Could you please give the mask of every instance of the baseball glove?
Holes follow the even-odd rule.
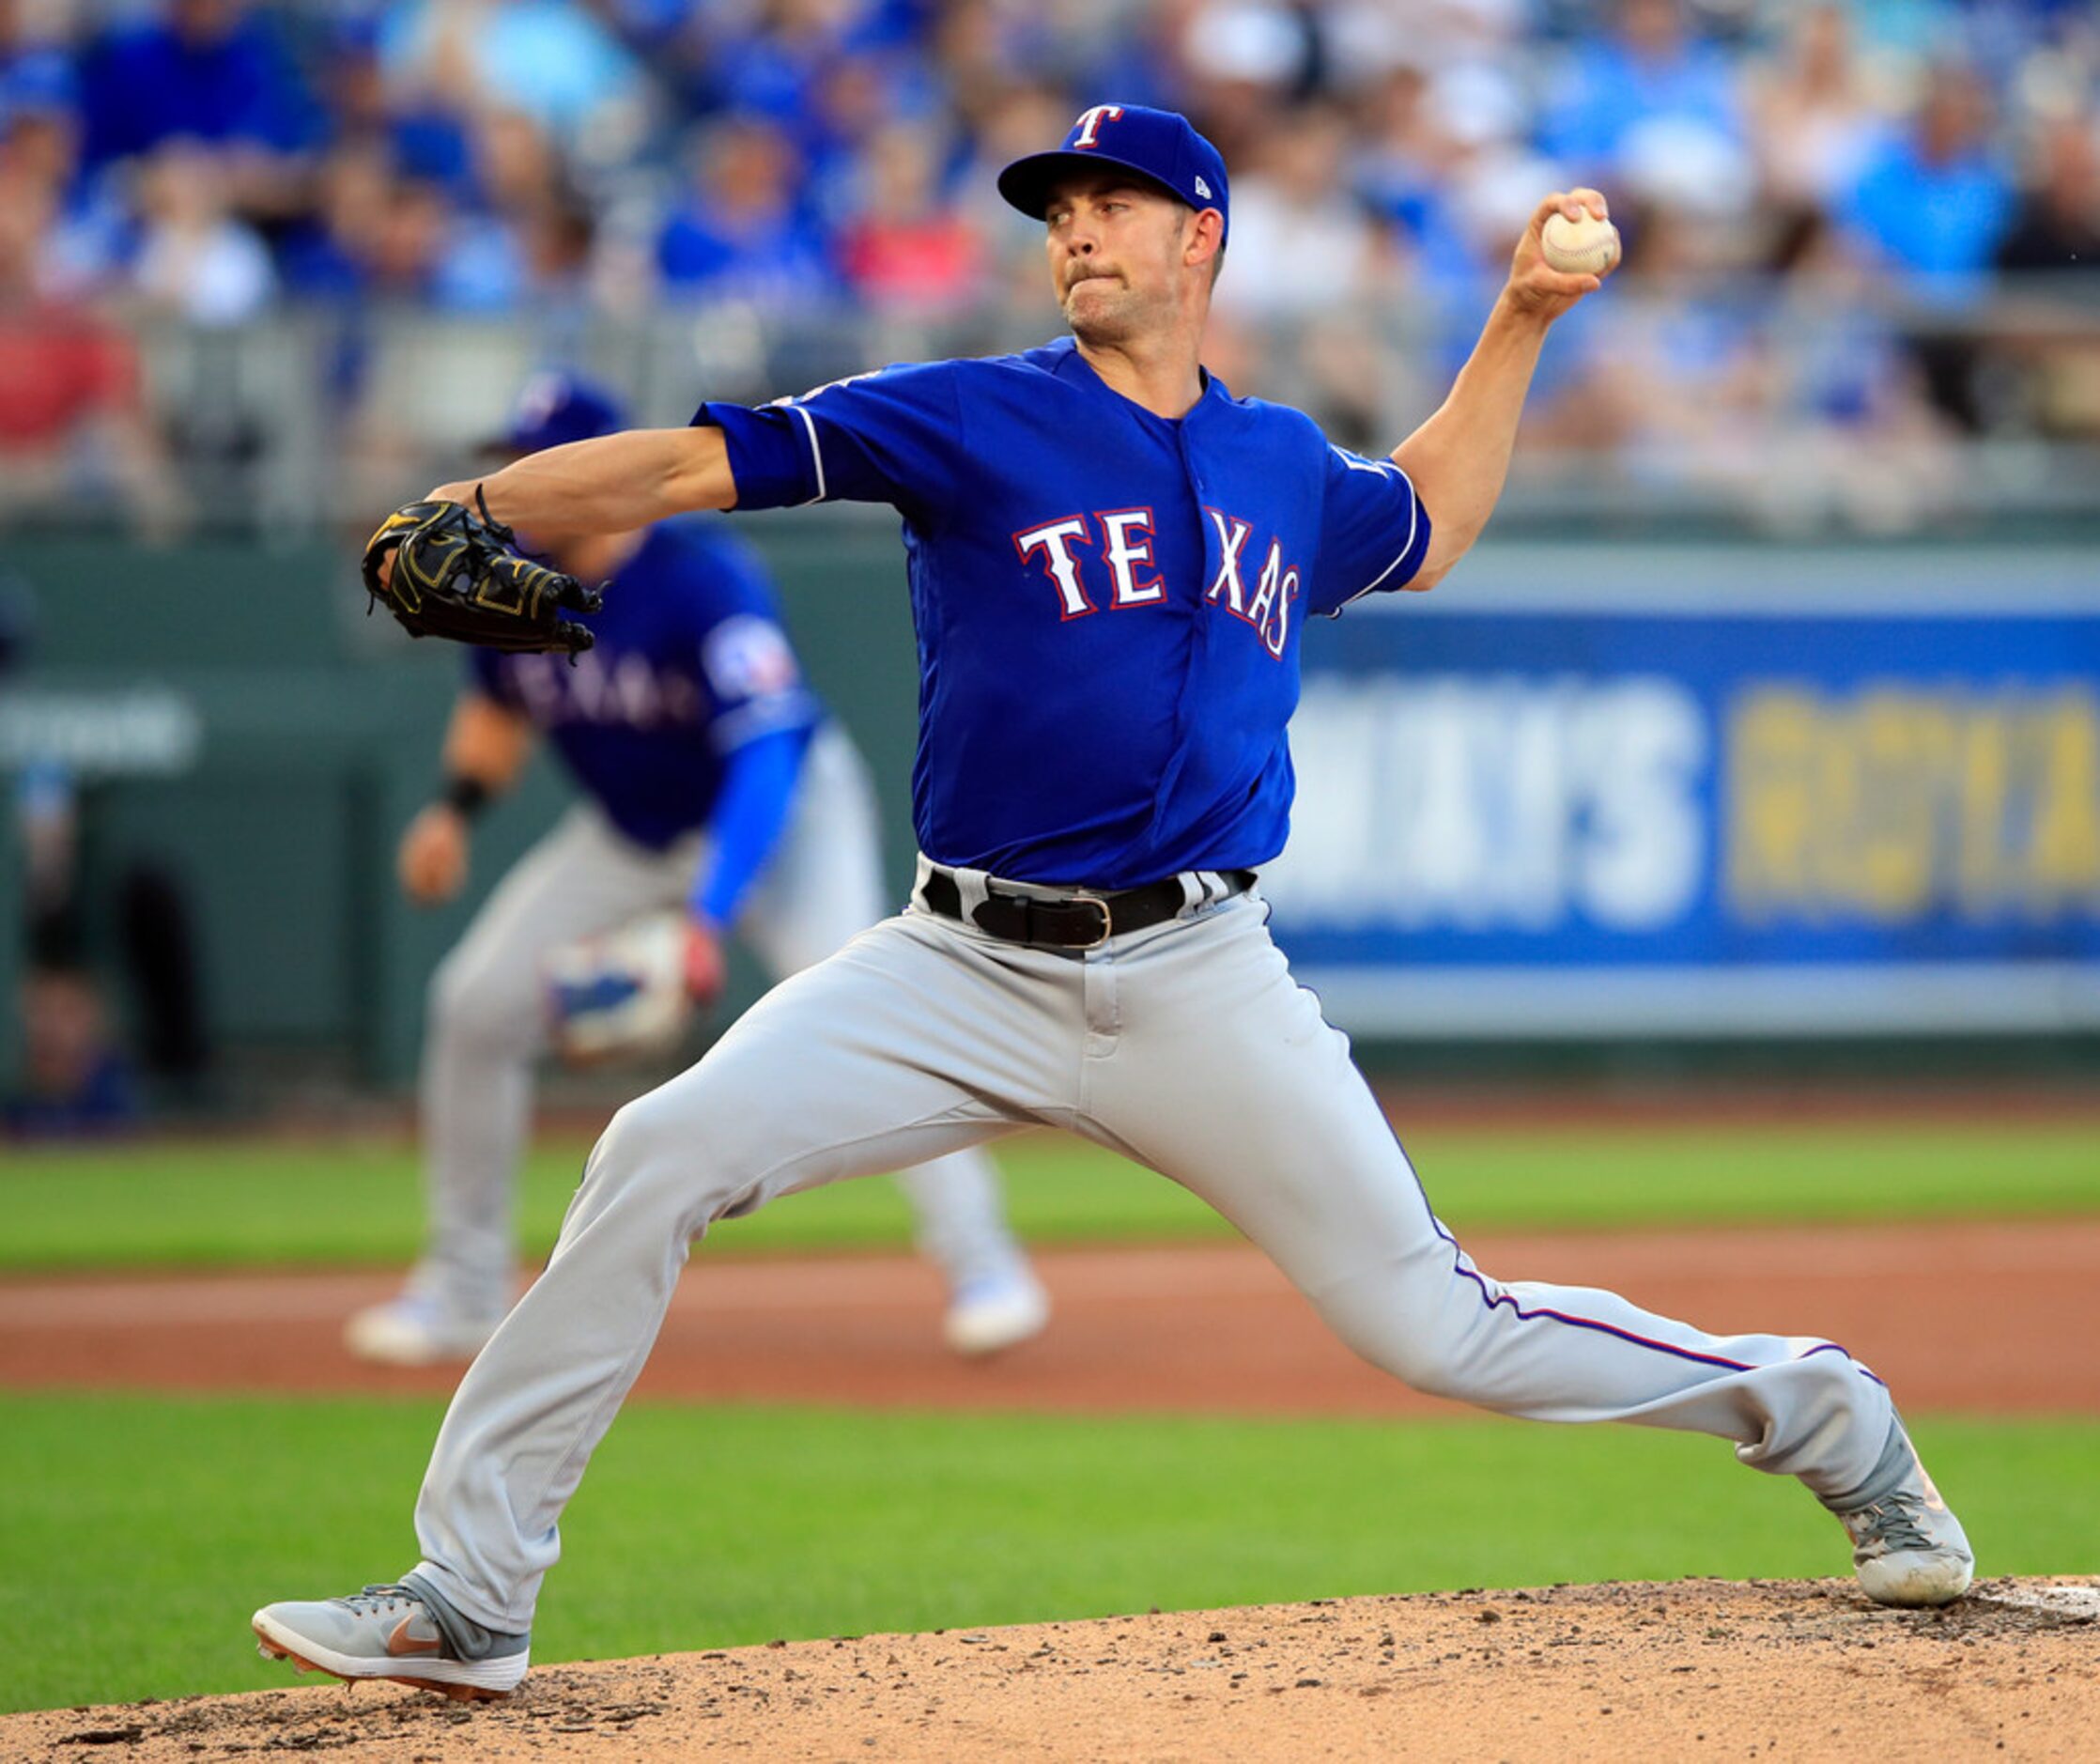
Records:
[[[513,530],[492,520],[478,491],[479,516],[459,503],[426,501],[408,503],[389,516],[364,548],[362,569],[368,594],[415,637],[434,636],[506,651],[566,653],[571,658],[593,644],[593,634],[583,626],[559,615],[564,611],[596,612],[603,596],[517,549]],[[391,573],[381,566],[392,557]]]
[[[639,919],[607,933],[558,946],[542,958],[542,978],[551,1044],[559,1056],[571,1064],[588,1064],[664,1050],[680,1040],[694,1011],[685,971],[687,927],[684,914],[667,910]]]

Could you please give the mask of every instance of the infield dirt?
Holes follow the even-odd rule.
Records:
[[[1375,1598],[908,1635],[852,1637],[535,1670],[507,1702],[466,1706],[397,1686],[335,1686],[0,1717],[0,1757],[53,1761],[103,1756],[149,1764],[332,1752],[380,1764],[468,1760],[663,1759],[731,1756],[767,1760],[1004,1761],[1363,1761],[1441,1756],[1569,1761],[1706,1757],[1873,1760],[1995,1757],[2058,1760],[2100,1757],[2100,1585],[1997,1579],[1946,1612],[1903,1613],[1873,1607],[1849,1582],[1698,1582]]]
[[[1038,1260],[1057,1309],[1046,1335],[992,1364],[959,1362],[938,1344],[939,1278],[923,1261],[898,1256],[695,1258],[636,1391],[642,1400],[758,1400],[1073,1414],[1124,1412],[1388,1416],[1460,1411],[1414,1393],[1352,1356],[1267,1260],[1246,1245],[1044,1250]],[[1663,1314],[1689,1316],[1718,1331],[1763,1329],[1832,1337],[1891,1381],[1913,1412],[2093,1414],[2100,1404],[2100,1218],[1470,1236],[1467,1245],[1497,1277],[1609,1287]],[[0,1386],[317,1392],[450,1390],[458,1367],[411,1371],[358,1365],[341,1348],[342,1319],[395,1289],[396,1276],[283,1272],[226,1275],[84,1276],[0,1281]]]

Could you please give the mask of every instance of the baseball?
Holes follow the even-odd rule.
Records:
[[[1541,249],[1546,264],[1561,272],[1604,276],[1620,261],[1620,239],[1615,227],[1609,222],[1585,213],[1581,219],[1572,221],[1557,211],[1547,218],[1541,232]]]

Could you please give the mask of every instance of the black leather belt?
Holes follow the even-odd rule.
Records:
[[[994,936],[1021,944],[1080,951],[1100,947],[1112,936],[1149,928],[1179,916],[1187,902],[1180,878],[1172,878],[1129,890],[1049,898],[990,894],[969,913],[968,921]],[[919,896],[930,911],[960,921],[965,920],[959,885],[950,873],[934,867],[928,874]],[[1219,872],[1235,894],[1245,891],[1257,880],[1254,871]]]

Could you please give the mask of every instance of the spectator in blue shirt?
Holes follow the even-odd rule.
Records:
[[[73,113],[78,107],[77,83],[66,55],[55,45],[34,39],[23,23],[17,0],[0,0],[0,132],[6,129],[14,116],[24,110]]]
[[[1707,132],[1729,144],[1738,144],[1743,132],[1732,65],[1719,49],[1690,35],[1680,0],[1618,0],[1612,34],[1579,49],[1539,131],[1543,151],[1567,162],[1575,173],[1604,180],[1636,134],[1657,129]]]
[[[141,1110],[131,1067],[110,1035],[105,1006],[91,976],[77,967],[39,967],[30,972],[20,990],[24,1050],[23,1083],[19,1091],[0,1100],[0,1125],[7,1137],[23,1139],[87,1137],[116,1134],[135,1125]]]
[[[1911,125],[1885,141],[1871,156],[1843,207],[1851,234],[1870,247],[1875,257],[1896,271],[1912,297],[1935,302],[1960,302],[1983,293],[1999,243],[2010,228],[2016,209],[2013,180],[1989,141],[1989,96],[1968,70],[1945,64],[1934,70]]]
[[[317,145],[324,132],[324,114],[267,20],[252,15],[246,0],[164,0],[158,18],[139,26],[115,30],[91,47],[82,67],[86,161],[89,170],[148,152],[172,136],[181,136],[232,152],[265,158],[295,153]]]
[[[1893,272],[1910,299],[1930,306],[1953,309],[1978,300],[1988,292],[1995,255],[2015,215],[2014,182],[1989,144],[1988,98],[1979,83],[1965,70],[1943,65],[1933,72],[1912,126],[1886,142],[1871,158],[1843,209],[1848,237],[1872,261]],[[1950,330],[1916,336],[1911,346],[1935,405],[1964,430],[1978,431],[1984,426],[1976,385],[1977,346],[1971,335]]]
[[[701,144],[694,189],[660,232],[656,260],[668,292],[691,298],[764,302],[773,307],[806,304],[836,291],[837,286],[822,238],[801,203],[800,161],[781,129],[763,117],[736,116],[718,122]]]
[[[416,93],[460,114],[499,106],[521,111],[564,144],[575,145],[587,132],[615,119],[616,110],[639,99],[639,69],[617,37],[579,0],[510,0],[501,7],[463,6],[456,0],[396,0],[379,27],[378,45],[384,80],[397,97]]]

